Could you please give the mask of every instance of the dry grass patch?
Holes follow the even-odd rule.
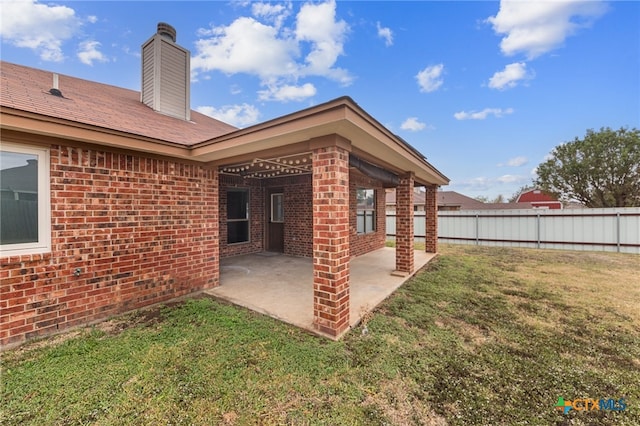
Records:
[[[413,392],[409,389],[406,381],[397,377],[380,384],[379,389],[376,393],[368,395],[363,403],[366,408],[371,412],[376,412],[380,414],[385,421],[392,425],[406,425],[417,424],[427,426],[447,426],[448,424],[445,418],[435,413],[428,405],[413,396]]]
[[[209,299],[188,300],[166,307],[159,307],[3,353],[1,364],[0,425],[74,424],[127,425],[149,424],[238,425],[252,424],[455,425],[569,424],[574,425],[640,425],[640,328],[638,321],[640,263],[638,256],[463,246],[442,246],[441,256],[372,312],[368,311],[360,327],[338,342],[325,340],[261,315]],[[625,412],[559,413],[553,406],[559,398],[625,398],[628,408]]]
[[[492,337],[492,333],[489,329],[484,329],[477,325],[468,323],[459,319],[448,317],[440,318],[434,321],[434,324],[439,327],[451,330],[454,333],[461,338],[461,343],[467,350],[472,351],[476,350],[480,346],[488,342]]]
[[[519,282],[524,281],[535,283],[539,291],[551,294],[554,301],[570,308],[578,308],[586,310],[589,316],[596,318],[606,316],[613,316],[623,320],[630,330],[640,328],[640,315],[638,315],[640,304],[640,262],[637,255],[625,254],[612,254],[575,252],[561,253],[554,251],[534,251],[535,255],[525,263],[519,264],[515,271],[505,272]],[[546,315],[552,313],[553,309],[547,309],[540,313]],[[564,314],[559,310],[560,316]]]

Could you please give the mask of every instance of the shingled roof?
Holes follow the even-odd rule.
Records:
[[[150,138],[187,147],[238,130],[235,127],[195,111],[191,111],[190,122],[158,113],[140,102],[140,92],[60,74],[58,78],[58,87],[63,97],[49,93],[52,87],[54,73],[11,63],[0,61],[1,88],[0,95],[0,106],[50,117]]]

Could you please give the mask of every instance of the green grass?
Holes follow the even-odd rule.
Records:
[[[329,341],[255,313],[206,298],[196,298],[161,308],[132,314],[68,335],[59,336],[3,353],[0,425],[142,424],[421,424],[436,425],[511,424],[640,425],[640,263],[635,255],[624,255],[456,246],[443,246],[439,258],[387,300],[367,321],[367,335],[356,329],[339,342]],[[576,398],[625,398],[627,410],[558,413],[553,407],[559,396],[571,401]]]

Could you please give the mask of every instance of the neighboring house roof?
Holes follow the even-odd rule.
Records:
[[[158,113],[141,102],[139,92],[67,76],[59,75],[59,88],[64,98],[48,93],[53,84],[53,73],[0,61],[1,82],[0,105],[2,132],[30,133],[86,143],[138,151],[207,163],[216,166],[228,165],[257,157],[309,152],[324,138],[331,136],[345,139],[351,152],[358,157],[395,173],[413,172],[417,184],[447,185],[450,180],[429,163],[423,155],[376,120],[350,98],[343,97],[246,128],[238,129],[192,110],[190,122]]]
[[[461,209],[483,208],[485,204],[479,201],[454,191],[438,191],[436,196],[437,198],[437,206],[443,206],[458,207]],[[425,192],[416,190],[414,193],[414,205],[423,205],[425,202]],[[396,194],[395,189],[387,190],[386,197],[386,204],[392,205],[396,205]]]
[[[454,191],[438,191],[437,196],[437,205],[445,207],[458,207],[462,210],[475,209],[480,209],[485,208],[485,203],[459,193]]]
[[[53,86],[53,72],[46,71],[2,61],[0,65],[0,73],[2,80],[0,96],[0,104],[4,107],[80,124],[102,127],[106,130],[122,132],[151,138],[176,144],[188,146],[234,131],[235,127],[192,110],[191,121],[186,121],[155,112],[140,101],[140,92],[64,75],[58,75],[58,85],[63,97],[52,95],[49,91]]]
[[[458,207],[459,210],[485,210],[508,209],[530,209],[534,207],[532,203],[525,202],[513,203],[485,203],[454,191],[437,191],[437,207]],[[396,201],[396,193],[394,188],[386,192],[386,205],[395,205]],[[414,205],[420,205],[425,203],[425,194],[421,191],[414,191]]]
[[[535,207],[532,203],[522,202],[511,202],[509,203],[482,203],[482,206],[478,208],[468,209],[469,210],[490,210],[511,209],[531,209]]]

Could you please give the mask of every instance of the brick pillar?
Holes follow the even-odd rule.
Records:
[[[437,185],[426,186],[425,203],[425,217],[426,223],[425,250],[429,253],[437,253],[438,235],[437,227],[438,223],[437,208]]]
[[[209,171],[210,174],[208,179],[212,188],[206,201],[206,212],[204,216],[205,222],[205,229],[207,229],[207,237],[211,237],[211,239],[206,238],[203,247],[207,256],[208,261],[204,272],[206,277],[208,277],[205,287],[216,287],[220,285],[220,224],[219,195],[220,191],[219,178],[219,172],[217,167]]]
[[[340,146],[327,146],[313,149],[313,265],[314,287],[314,325],[318,331],[337,337],[349,328],[349,262],[350,258],[349,241],[349,152]]]
[[[414,268],[414,221],[413,217],[414,207],[414,175],[412,172],[402,177],[396,190],[396,272],[400,274],[409,274],[413,272]]]

